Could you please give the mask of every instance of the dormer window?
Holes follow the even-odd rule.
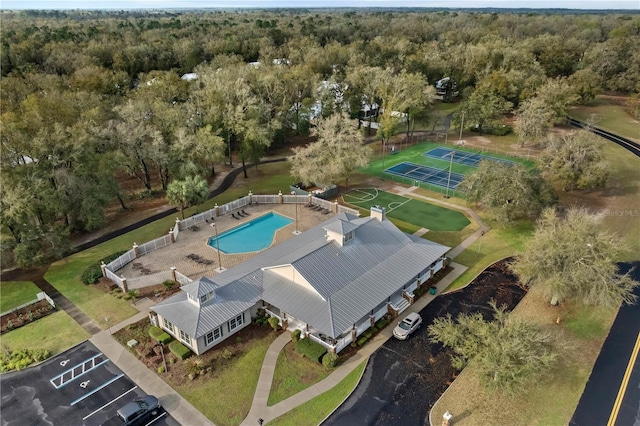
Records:
[[[349,241],[353,239],[354,235],[354,231],[350,231],[343,235],[343,244],[348,242]]]
[[[200,304],[202,304],[212,299],[213,299],[213,292],[210,292],[205,294],[200,297]]]
[[[198,300],[197,297],[196,297],[189,293],[187,293],[187,296],[189,300],[197,304],[198,304]]]

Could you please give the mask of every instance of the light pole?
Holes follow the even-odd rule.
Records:
[[[453,158],[455,151],[451,151],[449,155],[450,155],[450,163],[448,175],[447,185],[446,189],[446,193],[445,198],[450,198],[448,192],[449,194],[449,189],[450,183],[451,173]]]
[[[295,196],[294,197],[295,211],[295,228],[294,235],[299,235],[300,233],[298,229],[298,214],[297,199],[295,198],[296,192],[292,190],[291,195]]]
[[[216,245],[217,252],[218,256],[218,260],[219,266],[216,270],[217,272],[221,272],[225,270],[222,266],[221,263],[221,257],[220,252],[218,235],[217,226],[215,222],[213,222],[209,225],[215,229]]]
[[[459,142],[463,141],[462,140],[462,134],[463,130],[464,118],[465,113],[463,110],[461,113],[461,120],[460,131]]]
[[[485,232],[486,231],[482,231],[480,237],[479,242],[479,246],[478,250],[477,257],[479,257],[481,249],[482,241],[482,237],[484,236]]]

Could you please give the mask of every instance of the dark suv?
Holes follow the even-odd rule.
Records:
[[[140,425],[153,416],[157,415],[161,407],[159,400],[154,396],[148,395],[135,400],[129,403],[117,410],[116,415],[103,424],[103,426],[111,425],[130,426]]]

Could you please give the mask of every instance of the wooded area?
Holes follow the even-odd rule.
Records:
[[[640,14],[564,14],[443,11],[438,12],[265,10],[261,11],[143,12],[64,11],[2,11],[0,96],[2,144],[2,259],[12,252],[18,265],[36,264],[52,254],[60,258],[69,252],[69,233],[98,229],[105,225],[105,208],[115,202],[127,209],[131,195],[121,185],[123,175],[139,179],[139,193],[165,191],[171,181],[212,177],[216,165],[239,158],[243,164],[255,162],[271,149],[286,146],[294,135],[308,136],[311,127],[334,114],[346,112],[353,120],[377,104],[381,112],[379,137],[406,130],[388,117],[393,110],[407,114],[406,132],[412,131],[416,119],[428,117],[435,97],[434,83],[446,76],[455,81],[466,120],[486,128],[507,113],[514,112],[521,143],[536,142],[548,127],[563,118],[569,105],[588,102],[601,92],[638,96],[640,84]],[[193,80],[180,78],[194,72]],[[334,176],[349,177],[337,171]]]

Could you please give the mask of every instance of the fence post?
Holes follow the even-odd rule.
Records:
[[[179,218],[176,218],[176,221],[175,226],[178,226],[178,229],[180,229],[179,224],[180,226],[180,222],[181,222]]]
[[[121,281],[123,290],[123,293],[127,293],[128,291],[127,279],[123,276],[120,277]]]
[[[106,277],[106,264],[102,261],[100,266],[103,278],[104,277]]]
[[[214,206],[214,217],[218,217],[219,215],[219,207],[217,203],[215,203]]]
[[[170,268],[171,272],[173,281],[177,282],[176,268],[177,267],[173,266]]]
[[[251,190],[250,190],[248,194],[249,198],[249,205],[252,205],[253,199],[252,201],[253,195],[253,194]]]
[[[172,228],[171,230],[170,228],[169,233],[172,245],[174,242],[175,244],[175,236]]]
[[[139,257],[139,247],[134,241],[133,245],[133,249],[135,257],[135,258]]]
[[[278,195],[279,199],[279,204],[283,204],[283,196],[282,191],[279,191]]]
[[[338,213],[338,202],[336,199],[334,202],[334,213],[338,214],[336,213]]]

